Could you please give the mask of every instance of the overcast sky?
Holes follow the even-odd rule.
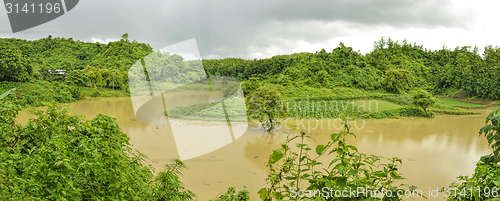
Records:
[[[197,41],[200,53],[203,58],[218,58],[235,57],[248,59],[269,57],[279,54],[289,54],[297,52],[316,52],[323,48],[330,53],[341,42],[364,54],[373,50],[373,43],[383,37],[401,41],[405,39],[411,43],[416,43],[430,49],[441,49],[444,45],[450,48],[458,46],[478,46],[481,53],[485,45],[500,46],[499,5],[493,1],[480,0],[476,1],[454,0],[332,0],[328,1],[310,0],[290,0],[282,1],[248,0],[244,1],[230,0],[184,0],[180,1],[150,0],[82,0],[67,14],[37,27],[13,34],[9,22],[6,10],[0,12],[0,37],[7,38],[37,39],[49,36],[71,38],[77,40],[107,42],[120,39],[123,33],[129,33],[129,39],[150,44],[156,50],[172,44],[193,38]]]

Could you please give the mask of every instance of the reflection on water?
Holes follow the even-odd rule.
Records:
[[[458,175],[473,174],[474,164],[481,156],[490,152],[485,138],[478,135],[479,130],[483,125],[489,110],[480,110],[481,115],[456,116],[438,116],[433,119],[421,118],[413,118],[366,120],[365,125],[358,124],[358,128],[353,126],[353,131],[358,138],[348,138],[348,142],[358,147],[359,151],[368,154],[381,155],[389,157],[398,157],[404,160],[399,171],[408,179],[403,182],[416,185],[426,193],[431,189],[440,188],[450,184]],[[197,195],[199,200],[206,200],[214,198],[220,193],[225,192],[228,186],[233,186],[239,189],[248,189],[251,193],[252,200],[259,200],[257,193],[259,189],[266,185],[267,169],[264,165],[273,149],[279,148],[286,138],[286,134],[282,134],[283,129],[272,134],[267,133],[262,130],[248,129],[245,134],[232,143],[214,151],[185,161],[188,168],[182,177],[187,189],[194,191]],[[114,116],[125,133],[129,135],[134,148],[150,157],[148,161],[158,171],[163,170],[164,165],[169,163],[171,159],[179,157],[173,134],[169,132],[174,125],[154,123],[142,123],[135,118],[131,103],[130,98],[93,98],[89,100],[80,101],[68,105],[73,108],[72,114],[85,114],[88,120],[100,113]],[[302,121],[296,133],[302,130],[310,130],[310,134],[316,141],[308,141],[312,147],[317,144],[326,144],[330,139],[330,134],[337,132],[340,127],[339,121],[326,120],[316,121]],[[26,111],[21,111],[18,119],[20,123],[26,123],[29,116]],[[206,132],[207,127],[200,122],[199,133]],[[203,146],[215,143],[208,138],[205,144],[197,144],[192,146]],[[205,102],[208,97],[197,97],[199,101]],[[179,121],[179,127],[182,128],[182,121]]]

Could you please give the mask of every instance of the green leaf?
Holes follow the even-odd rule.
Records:
[[[354,146],[350,145],[346,146],[352,150],[357,151],[359,150]]]
[[[341,177],[337,178],[335,182],[336,182],[337,185],[339,185],[339,187],[343,188],[345,187],[347,182],[347,178],[345,177]]]
[[[323,145],[318,145],[316,148],[316,152],[318,155],[322,155],[321,154],[325,149],[326,147]]]
[[[349,178],[350,176],[357,175],[358,171],[354,170],[351,170],[347,173],[346,177]]]
[[[349,171],[349,167],[344,166],[342,163],[337,164],[334,168],[335,169],[337,169],[340,174],[342,174],[346,172],[348,169]]]
[[[273,152],[270,156],[269,162],[268,163],[272,165],[273,164],[274,164],[279,161],[279,160],[283,158],[284,154],[284,150],[280,148],[280,149],[273,150]]]
[[[267,197],[268,199],[268,189],[266,188],[261,188],[258,192],[259,196],[262,200],[266,200]]]
[[[339,140],[340,136],[339,134],[332,134],[331,137],[332,141],[335,142]]]
[[[500,176],[498,176],[497,175],[496,180],[491,181],[497,186],[500,186]]]

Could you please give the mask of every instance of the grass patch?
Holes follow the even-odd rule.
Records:
[[[301,87],[294,87],[288,86],[284,87],[285,97],[288,100],[298,101],[301,100],[319,100],[317,101],[326,100],[342,100],[365,99],[375,99],[382,98],[388,96],[395,96],[395,94],[390,93],[386,92],[376,91],[367,91],[360,89],[345,87],[323,88],[317,88],[305,86]]]
[[[483,107],[483,105],[475,104],[471,103],[461,102],[457,100],[445,98],[439,98],[439,101],[443,103],[444,104],[452,106],[470,107],[472,108],[477,107]]]
[[[215,102],[213,103],[204,103],[186,106],[178,107],[165,111],[165,115],[171,118],[190,120],[215,121],[222,122],[227,121],[226,116],[223,110],[222,106],[222,102]],[[244,122],[248,121],[246,107],[243,99],[231,97],[232,98],[224,99],[224,104],[226,107],[226,112],[227,112],[231,122]]]
[[[85,97],[126,97],[131,96],[127,92],[120,90],[116,90],[105,88],[88,88],[76,86],[71,86],[58,82],[52,82],[36,80],[37,81],[23,83],[19,82],[8,82],[6,81],[0,82],[0,92],[4,92],[13,88],[16,88],[16,94],[8,96],[3,100],[8,100],[25,107],[30,106],[34,107],[43,106],[45,101],[46,102],[70,103],[79,100],[85,99]]]
[[[333,100],[327,101],[323,100],[319,101],[303,101],[288,101],[288,116],[292,118],[301,119],[306,119],[313,118],[317,119],[332,118],[336,118],[340,117],[340,114],[345,114],[351,117],[358,117],[368,112],[363,108],[355,105],[355,101]]]
[[[394,96],[390,96],[384,97],[385,100],[402,105],[406,105],[409,106],[413,105],[412,102],[413,100],[411,96],[407,94],[402,94],[404,95]]]
[[[81,93],[83,97],[129,97],[130,95],[131,94],[122,90],[115,90],[107,88],[90,88],[82,87],[81,89]]]
[[[438,114],[443,114],[460,115],[476,114],[480,114],[479,113],[470,111],[462,108],[454,107],[450,106],[441,108],[438,108],[433,106],[428,109],[428,111],[430,111],[434,112]]]
[[[367,100],[364,99],[360,100],[355,100],[353,101],[354,105],[355,105],[362,108],[370,113],[375,112],[377,112],[387,110],[392,110],[401,108],[404,107],[400,105],[386,100],[379,99],[375,99]]]
[[[425,113],[424,112],[421,108],[413,107],[402,107],[402,108],[386,110],[384,110],[380,112],[375,112],[361,116],[361,118],[366,119],[375,119],[392,118],[409,117],[407,116],[420,117],[425,117]],[[428,114],[432,117],[433,113],[432,112]]]

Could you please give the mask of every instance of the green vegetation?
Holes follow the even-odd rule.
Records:
[[[445,95],[451,91],[463,90],[465,97],[473,97],[487,99],[500,99],[500,89],[496,87],[499,74],[500,48],[485,47],[485,55],[479,56],[477,49],[468,46],[451,49],[444,48],[438,51],[428,50],[416,44],[411,44],[404,40],[402,44],[390,39],[386,40],[383,38],[375,43],[373,52],[362,55],[342,43],[330,52],[324,50],[314,53],[301,53],[289,55],[278,55],[268,59],[250,60],[236,59],[232,58],[215,60],[204,60],[203,64],[210,75],[220,75],[236,77],[241,80],[247,80],[252,77],[258,77],[260,81],[267,83],[300,88],[296,91],[304,91],[301,87],[306,86],[318,89],[329,89],[337,87],[349,87],[371,92],[381,90],[405,92],[415,87],[424,89],[432,93]]]
[[[267,180],[269,187],[260,189],[259,194],[260,198],[265,201],[278,200],[333,200],[340,197],[329,193],[331,192],[355,189],[355,196],[350,195],[343,199],[350,200],[382,200],[382,198],[372,197],[369,192],[382,189],[394,192],[394,194],[384,196],[383,200],[403,200],[395,192],[402,191],[406,191],[400,186],[407,186],[411,192],[416,192],[419,196],[423,196],[421,191],[416,191],[416,187],[404,184],[397,186],[394,183],[405,178],[398,173],[397,163],[402,164],[402,160],[398,158],[389,158],[381,156],[369,156],[359,152],[355,146],[347,144],[346,136],[356,136],[350,132],[350,126],[346,118],[343,118],[344,129],[339,132],[331,135],[331,141],[323,145],[317,145],[316,148],[311,148],[305,142],[306,138],[313,139],[304,132],[301,132],[299,136],[288,135],[286,143],[281,146],[283,147],[272,151],[266,166],[270,169]],[[324,164],[318,159],[330,155],[335,155],[334,159]],[[318,196],[314,190],[328,188],[328,194],[323,193]],[[295,141],[298,141],[293,148],[288,145]],[[381,163],[382,160],[387,160],[389,163]],[[364,190],[358,192],[358,187]],[[316,194],[315,198],[309,198]]]
[[[392,96],[384,97],[384,99],[389,101],[392,102],[402,105],[411,105],[413,104],[413,100],[411,96],[407,94],[401,94],[403,95],[396,96]]]
[[[355,106],[358,106],[369,112],[378,111],[390,110],[394,109],[398,109],[402,107],[404,107],[399,104],[398,104],[388,101],[380,99],[375,99],[377,100],[352,100],[352,104],[353,102]]]
[[[429,115],[427,111],[427,108],[437,102],[438,99],[432,96],[432,94],[431,94],[425,90],[421,89],[417,89],[412,92],[412,103],[417,106],[423,109],[425,113],[426,116],[430,116]]]
[[[0,81],[13,81],[20,82],[29,81],[33,70],[33,65],[29,60],[27,55],[23,55],[20,49],[14,45],[7,42],[3,40],[0,40]]]
[[[247,95],[247,109],[250,119],[257,119],[261,122],[263,127],[270,131],[276,127],[280,122],[276,120],[287,117],[288,113],[288,103],[287,105],[283,98],[283,91],[279,88],[272,88],[265,86],[261,86],[254,91]]]
[[[443,103],[444,104],[454,106],[459,106],[467,108],[483,107],[483,105],[476,104],[470,103],[461,102],[457,100],[445,98],[439,98],[439,101]]]
[[[120,97],[129,96],[127,92],[122,91],[102,88],[82,88],[57,82],[39,81],[37,80],[29,83],[9,82],[0,82],[0,91],[5,91],[12,88],[16,88],[17,93],[14,95],[5,97],[5,99],[22,106],[30,106],[34,107],[41,106],[46,102],[50,102],[55,101],[61,103],[68,103],[83,99],[86,97],[96,97],[100,96],[105,97]]]
[[[368,112],[364,108],[354,105],[352,100],[351,102],[345,101],[289,101],[288,103],[289,113],[289,117],[297,119],[314,118],[318,119],[329,118],[336,118],[340,117],[340,114],[346,114],[352,117],[357,117]]]
[[[487,46],[482,57],[477,54],[477,48],[466,47],[451,49],[444,48],[438,51],[431,51],[415,44],[382,39],[375,42],[373,51],[364,55],[341,43],[329,53],[325,49],[315,53],[299,53],[288,55],[277,55],[271,58],[250,60],[232,58],[196,61],[184,61],[181,56],[168,53],[154,52],[149,45],[129,40],[128,34],[123,34],[121,40],[106,44],[82,42],[69,39],[49,37],[32,41],[16,39],[0,39],[2,46],[0,53],[5,56],[0,58],[14,58],[14,60],[0,60],[0,81],[4,90],[12,86],[18,88],[20,93],[33,97],[39,97],[16,101],[20,104],[38,106],[42,101],[72,102],[88,96],[126,96],[131,87],[137,91],[136,86],[129,86],[128,69],[143,58],[143,62],[148,64],[147,79],[156,83],[168,83],[173,87],[183,84],[192,83],[175,89],[180,90],[208,87],[202,84],[206,72],[207,76],[230,76],[241,80],[245,96],[262,86],[271,87],[281,86],[283,99],[287,101],[319,101],[363,99],[384,99],[394,102],[399,92],[404,98],[406,93],[416,88],[420,88],[435,94],[446,95],[460,90],[464,96],[473,98],[500,99],[500,92],[495,82],[498,72],[500,49]],[[460,114],[465,111],[454,111],[450,108],[443,109],[438,103],[437,107],[429,106],[429,110],[439,113]],[[56,69],[67,71],[63,75],[54,73]],[[398,104],[411,106],[406,99]],[[139,79],[134,73],[130,75],[131,80]],[[49,87],[32,87],[41,83]],[[444,98],[442,104],[449,105]],[[109,89],[123,92],[110,92]],[[153,91],[161,90],[153,87]],[[54,90],[50,92],[45,88]]]
[[[5,101],[0,103],[0,199],[17,200],[40,200],[44,199],[55,200],[187,200],[195,196],[190,191],[186,191],[177,176],[181,169],[185,167],[182,162],[178,161],[171,165],[166,166],[166,172],[161,172],[154,179],[152,170],[145,165],[145,156],[130,147],[127,135],[123,133],[114,118],[101,114],[91,120],[85,121],[81,116],[68,116],[68,110],[51,103],[45,111],[31,110],[36,117],[23,126],[16,123],[16,117],[21,108],[17,105]]]
[[[24,106],[40,106],[42,102],[56,101],[60,103],[74,102],[87,96],[123,96],[118,90],[128,91],[128,80],[127,71],[134,62],[152,52],[152,48],[148,45],[124,39],[106,44],[82,42],[71,39],[49,37],[38,40],[30,41],[18,39],[0,39],[0,91],[10,87],[18,88],[19,95],[8,99]],[[85,87],[93,87],[117,89],[116,95],[110,95],[110,92],[103,93],[97,90],[88,91]]]
[[[405,69],[391,69],[386,72],[384,80],[384,83],[388,91],[395,92],[402,92],[411,89],[413,85],[413,76],[411,72]]]
[[[68,103],[88,97],[107,96],[129,96],[130,89],[142,92],[163,91],[156,86],[143,90],[128,81],[140,79],[135,72],[129,75],[128,70],[137,62],[151,64],[146,75],[148,81],[168,84],[172,92],[190,90],[217,90],[223,93],[224,101],[170,109],[167,115],[172,118],[226,120],[228,112],[235,116],[234,120],[245,121],[244,116],[259,119],[268,131],[273,129],[280,118],[336,118],[344,114],[352,118],[397,118],[405,116],[430,116],[434,114],[471,114],[472,112],[459,107],[470,108],[482,106],[443,98],[435,99],[433,95],[451,95],[476,99],[499,100],[500,48],[485,47],[484,55],[479,55],[476,47],[458,47],[454,49],[428,50],[419,45],[383,39],[375,42],[373,51],[364,55],[341,43],[329,53],[325,49],[315,53],[299,53],[288,55],[276,55],[271,58],[249,60],[233,58],[197,61],[186,61],[178,55],[153,51],[149,45],[128,40],[128,34],[124,34],[121,40],[104,44],[49,37],[32,41],[16,39],[0,39],[0,92],[8,91],[0,96],[0,199],[27,200],[157,200],[192,200],[196,195],[185,189],[178,177],[185,165],[177,159],[155,177],[152,169],[145,164],[145,156],[131,149],[128,139],[111,116],[99,115],[88,122],[77,116],[69,116],[66,110],[53,103]],[[398,174],[397,164],[401,159],[365,155],[358,152],[356,147],[346,144],[346,136],[354,135],[345,117],[343,130],[331,136],[332,141],[314,148],[316,155],[308,153],[312,150],[304,141],[308,136],[303,133],[299,136],[290,137],[281,148],[273,151],[267,164],[270,170],[268,177],[269,187],[260,189],[259,195],[263,200],[282,199],[302,199],[288,192],[292,189],[320,189],[324,187],[339,189],[361,186],[373,190],[382,188],[396,190],[401,189],[393,184],[404,178]],[[488,188],[488,192],[477,193],[459,192],[448,200],[485,199],[499,192],[500,178],[499,162],[500,138],[499,129],[500,113],[497,109],[486,118],[487,125],[480,130],[493,148],[493,153],[480,159],[472,177],[457,177],[464,182],[451,184],[450,188]],[[32,111],[37,117],[22,126],[14,121],[21,106],[37,106],[48,105],[47,111]],[[230,97],[239,87],[215,78],[220,76],[229,76],[241,80],[247,108],[242,107],[243,101]],[[248,192],[244,190],[237,192],[231,186],[226,193],[219,196],[214,200],[248,200]],[[356,100],[368,100],[377,99],[377,109],[373,110]],[[334,159],[323,165],[318,158],[334,154]],[[289,147],[290,142],[300,140],[296,147]],[[392,197],[387,200],[400,200],[400,197]],[[227,110],[215,110],[224,105]],[[380,160],[388,160],[386,164],[380,164]],[[415,187],[408,186],[412,192]],[[203,79],[206,73],[209,79]]]
[[[216,102],[215,104],[209,103],[198,104],[185,107],[176,107],[170,110],[165,111],[165,115],[170,118],[174,118],[190,120],[205,120],[225,122],[226,120],[226,116],[222,108],[222,102]],[[244,100],[237,98],[229,98],[223,100],[226,107],[226,112],[231,115],[231,121],[242,122],[248,121],[247,117],[247,112],[245,106]]]
[[[212,201],[245,201],[250,200],[249,192],[246,190],[241,190],[236,193],[235,188],[233,187],[229,187],[226,193],[221,195],[215,199],[209,200]]]

